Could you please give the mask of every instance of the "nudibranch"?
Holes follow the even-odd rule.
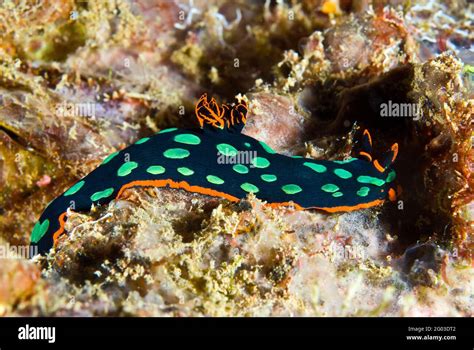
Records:
[[[246,121],[248,106],[244,100],[232,106],[226,105],[219,106],[213,97],[209,102],[205,93],[196,104],[195,112],[200,128],[192,129],[171,128],[163,130],[153,136],[140,139],[134,144],[105,158],[100,166],[72,186],[48,205],[35,225],[31,235],[31,244],[37,246],[39,253],[46,254],[64,232],[68,211],[89,211],[92,205],[103,205],[120,197],[126,189],[141,186],[168,187],[221,198],[236,202],[251,193],[271,206],[293,205],[297,209],[314,209],[332,213],[350,211],[379,205],[387,198],[394,199],[395,193],[392,183],[396,175],[391,166],[397,155],[398,147],[395,143],[381,160],[373,159],[371,137],[367,129],[363,132],[357,157],[341,161],[315,160],[307,158],[281,155],[264,143],[241,133]]]

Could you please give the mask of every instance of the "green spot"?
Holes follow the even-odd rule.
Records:
[[[305,166],[306,166],[319,173],[324,173],[327,169],[326,167],[320,164],[308,162],[306,162],[302,164]]]
[[[298,193],[302,191],[302,189],[300,186],[293,184],[289,184],[282,186],[282,188],[281,188],[285,193],[290,194],[294,194]]]
[[[31,234],[31,241],[32,243],[36,243],[44,236],[47,231],[49,227],[49,220],[47,219],[40,224],[39,220],[35,225]]]
[[[99,191],[95,193],[90,197],[92,201],[97,201],[103,198],[105,198],[110,196],[113,194],[114,190],[113,188],[108,188],[102,191]]]
[[[365,187],[361,187],[357,192],[357,195],[361,197],[366,197],[368,194],[370,190],[370,188],[363,186]]]
[[[252,147],[251,146],[251,144],[247,142],[245,142],[244,145],[248,148]]]
[[[323,191],[328,192],[330,193],[335,192],[339,190],[339,187],[337,185],[331,184],[326,184],[321,187],[321,188]]]
[[[148,167],[146,171],[151,174],[153,175],[157,175],[162,174],[165,172],[165,168],[161,166],[156,165]]]
[[[169,128],[167,129],[162,130],[158,133],[161,134],[171,132],[177,130],[177,128]]]
[[[233,166],[233,170],[237,172],[238,173],[243,174],[247,174],[249,171],[248,167],[244,165],[240,164],[237,164]]]
[[[336,192],[332,194],[332,196],[337,198],[338,197],[344,196],[343,195],[343,193],[341,192]]]
[[[129,175],[132,171],[133,170],[138,167],[138,163],[134,162],[126,162],[118,169],[117,174],[119,176],[125,176]]]
[[[224,183],[224,180],[216,176],[212,175],[207,175],[209,176],[206,176],[207,181],[211,183],[219,185]]]
[[[266,158],[260,157],[256,157],[252,159],[252,163],[254,167],[259,168],[265,168],[269,166],[270,164],[270,163]]]
[[[195,135],[191,134],[181,134],[175,136],[174,139],[175,142],[184,143],[182,144],[196,145],[200,144],[201,141],[199,137]]]
[[[149,140],[151,139],[148,137],[144,137],[146,138],[143,138],[137,141],[135,144],[140,145],[138,144],[142,144],[148,141]]]
[[[117,152],[115,152],[106,157],[102,163],[102,165],[106,164],[112,160],[113,158],[119,154],[118,150]]]
[[[189,176],[194,174],[194,171],[186,167],[180,167],[176,169],[178,170],[177,171],[181,174],[185,176]]]
[[[272,149],[272,148],[262,141],[259,141],[260,144],[267,153],[271,154],[275,154],[277,152]]]
[[[396,177],[396,173],[393,169],[388,175],[385,181],[388,183],[393,181]]]
[[[173,148],[165,151],[163,154],[166,158],[177,159],[182,159],[187,157],[191,154],[190,153],[188,150],[180,148]]]
[[[304,156],[293,155],[295,156],[291,156],[291,158],[298,159],[304,158],[302,157]]]
[[[277,180],[277,176],[276,176],[272,174],[264,174],[260,176],[263,181],[269,182],[273,182]]]
[[[347,179],[352,177],[352,173],[349,172],[349,171],[339,168],[335,169],[334,168],[334,173],[339,177],[343,179]]]
[[[357,179],[358,182],[366,184],[371,184],[377,186],[383,186],[385,183],[385,181],[375,177],[367,176],[359,176]]]
[[[216,147],[219,152],[220,153],[225,156],[233,157],[237,155],[238,154],[238,150],[234,147],[228,144],[222,143],[223,144],[218,144]]]
[[[243,183],[240,187],[245,191],[251,193],[249,192],[255,193],[259,192],[259,191],[258,187],[250,183]]]
[[[358,159],[353,157],[351,158],[349,158],[345,160],[336,160],[333,162],[340,164],[345,164],[350,163]]]
[[[83,180],[78,182],[68,189],[64,194],[64,196],[68,196],[72,195],[76,193],[82,188],[85,183],[85,181]]]

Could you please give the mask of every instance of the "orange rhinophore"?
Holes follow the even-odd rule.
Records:
[[[224,103],[220,108],[213,97],[209,102],[207,98],[207,94],[203,94],[196,105],[195,112],[198,121],[201,128],[207,125],[221,129],[225,127],[229,129],[233,127],[243,127],[246,122],[246,115],[248,111],[247,103],[243,100],[242,102],[237,104],[232,107]]]

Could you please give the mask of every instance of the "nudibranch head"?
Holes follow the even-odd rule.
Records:
[[[396,173],[392,166],[396,159],[398,154],[398,144],[394,143],[388,151],[380,159],[373,159],[372,154],[372,139],[368,130],[364,130],[359,153],[359,158],[365,160],[365,165],[361,166],[361,167],[366,174],[358,176],[357,181],[360,183],[366,183],[368,186],[361,187],[356,194],[359,196],[365,196],[367,200],[372,201],[389,199],[391,201],[396,201],[397,192],[394,185],[394,181],[396,177]]]
[[[373,159],[372,154],[372,142],[369,132],[365,129],[361,142],[362,146],[357,158],[352,158],[342,161],[312,161],[304,160],[303,165],[303,170],[295,176],[301,177],[305,183],[311,183],[310,195],[295,197],[295,202],[300,202],[302,207],[319,209],[329,212],[341,212],[367,208],[383,203],[387,199],[393,202],[396,198],[396,190],[394,184],[396,173],[392,166],[397,156],[399,146],[395,143],[380,159]],[[325,206],[319,206],[322,201]],[[306,169],[313,170],[308,173]]]

